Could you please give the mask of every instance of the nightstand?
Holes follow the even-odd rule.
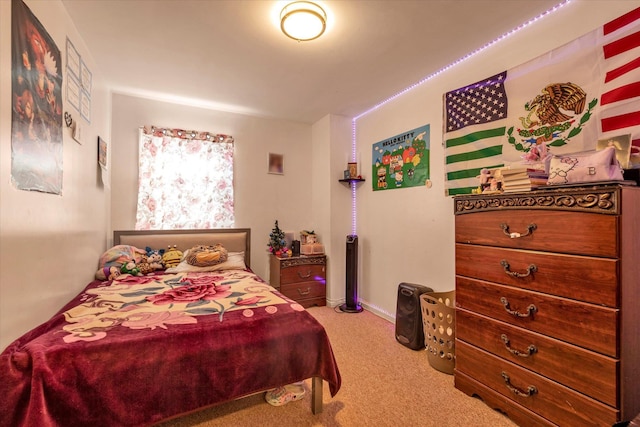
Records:
[[[277,289],[286,296],[296,301],[304,307],[309,307],[315,305],[322,306],[326,305],[326,255],[314,255],[279,258],[270,254],[270,285]]]

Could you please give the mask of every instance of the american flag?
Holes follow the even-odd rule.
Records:
[[[604,25],[602,30],[603,36],[602,52],[605,70],[603,80],[603,91],[600,101],[601,108],[600,121],[600,130],[602,139],[624,134],[630,134],[632,142],[632,164],[636,167],[640,167],[640,7]]]
[[[505,87],[507,72],[505,71],[476,83],[445,93],[445,123],[447,135],[445,139],[446,157],[445,155],[447,182],[457,181],[457,189],[449,189],[450,195],[470,192],[470,188],[477,186],[476,177],[483,167],[494,167],[503,166],[501,161],[503,139],[506,129],[504,122],[507,117],[508,103]]]

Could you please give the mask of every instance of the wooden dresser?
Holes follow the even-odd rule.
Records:
[[[513,421],[522,426],[608,426],[633,419],[640,411],[640,187],[616,185],[588,186],[510,194],[459,196],[455,198],[456,280],[456,350],[455,387],[470,395],[477,395],[487,404],[507,414]]]
[[[296,301],[306,308],[315,305],[322,306],[326,305],[326,255],[315,255],[280,258],[270,254],[270,285],[276,288],[286,296]]]

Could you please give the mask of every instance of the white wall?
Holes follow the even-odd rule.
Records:
[[[360,154],[363,165],[371,165],[371,147],[373,143],[423,125],[430,124],[431,172],[432,188],[420,187],[373,192],[371,188],[372,177],[367,176],[367,184],[358,191],[358,229],[362,269],[360,277],[360,297],[364,306],[384,317],[394,321],[397,298],[397,287],[400,282],[424,284],[438,291],[454,289],[454,227],[453,200],[444,196],[444,150],[442,146],[442,96],[445,92],[477,81],[485,77],[521,64],[562,45],[637,7],[639,1],[575,0],[572,3],[479,54],[357,120],[357,150]]]
[[[311,150],[311,128],[308,124],[254,117],[181,105],[114,93],[112,100],[112,154],[114,159],[112,170],[112,230],[133,229],[135,225],[138,176],[138,127],[145,125],[151,125],[228,134],[235,138],[234,178],[236,227],[248,227],[252,229],[252,244],[251,262],[253,271],[265,279],[269,277],[267,248],[268,238],[276,219],[283,230],[297,233],[303,229],[315,228],[311,206],[311,165],[313,161]],[[268,152],[284,154],[284,175],[267,174]]]
[[[102,184],[97,159],[97,135],[110,140],[109,127],[110,105],[103,79],[84,43],[77,33],[61,2],[55,1],[26,1],[27,5],[42,24],[60,49],[63,63],[66,64],[66,38],[69,37],[93,74],[91,124],[84,123],[84,142],[81,146],[73,140],[68,129],[64,128],[63,147],[63,185],[62,196],[17,190],[11,182],[11,125],[12,115],[11,76],[11,1],[0,1],[0,276],[0,349],[4,349],[11,341],[49,318],[69,300],[82,290],[95,274],[98,258],[105,248],[108,224],[109,192]],[[64,111],[69,111],[75,120],[82,120],[73,107],[63,101]],[[65,83],[68,75],[65,69],[63,74]]]

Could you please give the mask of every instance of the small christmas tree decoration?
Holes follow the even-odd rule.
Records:
[[[286,246],[285,233],[280,229],[278,225],[277,219],[275,222],[275,226],[269,236],[269,240],[268,247],[269,252],[275,255],[280,255],[283,251],[283,249],[286,250]]]

